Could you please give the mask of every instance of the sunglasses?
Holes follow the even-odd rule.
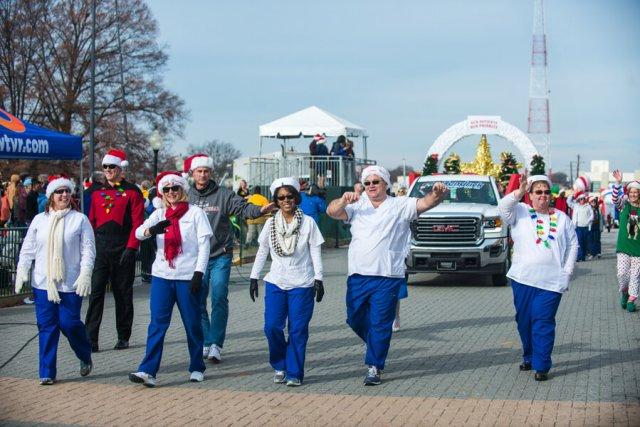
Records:
[[[102,165],[103,169],[107,169],[111,170],[116,168],[118,166],[111,164],[106,164]]]
[[[542,195],[542,194],[546,195],[550,195],[551,193],[551,191],[549,190],[537,190],[533,193],[537,195]]]
[[[295,199],[295,196],[291,194],[287,194],[289,195],[285,195],[279,196],[278,195],[277,200],[282,201],[286,200],[290,201]]]
[[[169,193],[170,191],[177,192],[181,189],[181,186],[179,185],[175,185],[173,186],[167,187],[163,187],[162,190],[163,193]]]
[[[54,191],[55,194],[62,194],[66,193],[70,194],[72,192],[69,189],[65,188],[61,188]]]
[[[378,180],[374,180],[370,181],[366,181],[362,184],[366,187],[372,185],[377,185],[382,181]]]

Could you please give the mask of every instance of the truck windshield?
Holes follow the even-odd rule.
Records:
[[[457,181],[451,181],[444,179],[440,182],[444,182],[450,190],[446,197],[442,203],[475,203],[482,204],[497,205],[497,198],[490,182],[469,180]],[[433,186],[436,181],[431,181],[427,182],[419,182],[414,186],[410,195],[412,197],[421,197],[427,194],[431,191]]]

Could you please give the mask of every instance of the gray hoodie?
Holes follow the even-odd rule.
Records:
[[[249,203],[244,199],[228,189],[220,187],[215,181],[211,180],[207,188],[199,192],[194,186],[190,187],[188,194],[189,203],[198,206],[203,209],[207,216],[213,231],[213,234],[210,240],[210,257],[214,257],[223,253],[227,253],[231,254],[233,250],[233,231],[229,216],[234,215],[240,216],[246,219],[259,217],[261,207]]]

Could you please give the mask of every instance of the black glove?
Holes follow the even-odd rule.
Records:
[[[158,234],[163,234],[166,232],[166,228],[171,224],[171,220],[163,220],[152,226],[148,229],[150,236],[154,236]]]
[[[195,295],[199,294],[199,293],[201,289],[203,277],[203,272],[195,271],[193,274],[190,284],[191,294]]]
[[[130,248],[126,248],[123,252],[122,254],[119,262],[120,266],[130,265],[130,264],[135,262],[136,254],[136,250]]]
[[[258,297],[258,280],[256,279],[250,279],[250,296],[253,302],[254,301],[255,303],[255,298]]]
[[[324,292],[323,281],[319,280],[314,280],[314,290],[316,301],[318,303],[322,301],[324,294]]]

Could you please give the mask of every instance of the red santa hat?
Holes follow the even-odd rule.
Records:
[[[48,177],[48,183],[46,189],[46,197],[49,198],[57,189],[62,188],[68,188],[73,194],[75,186],[72,181],[65,176],[61,175],[53,175]]]
[[[586,194],[584,192],[580,191],[578,192],[576,192],[573,197],[574,199],[574,200],[578,201],[586,198]]]
[[[182,176],[180,172],[176,171],[166,171],[161,173],[156,177],[157,194],[158,198],[162,196],[162,189],[165,187],[170,187],[175,185],[179,185],[186,193],[189,187],[186,179]]]
[[[102,165],[114,165],[123,168],[127,167],[129,164],[126,159],[126,155],[124,151],[116,149],[110,149],[104,157],[102,161]]]
[[[184,161],[184,165],[183,169],[185,173],[187,173],[197,168],[202,167],[208,168],[213,171],[213,159],[206,155],[207,154],[196,154],[186,158]]]
[[[317,143],[321,144],[325,143],[326,139],[323,135],[319,134],[317,134],[313,137],[313,141],[314,141]]]

